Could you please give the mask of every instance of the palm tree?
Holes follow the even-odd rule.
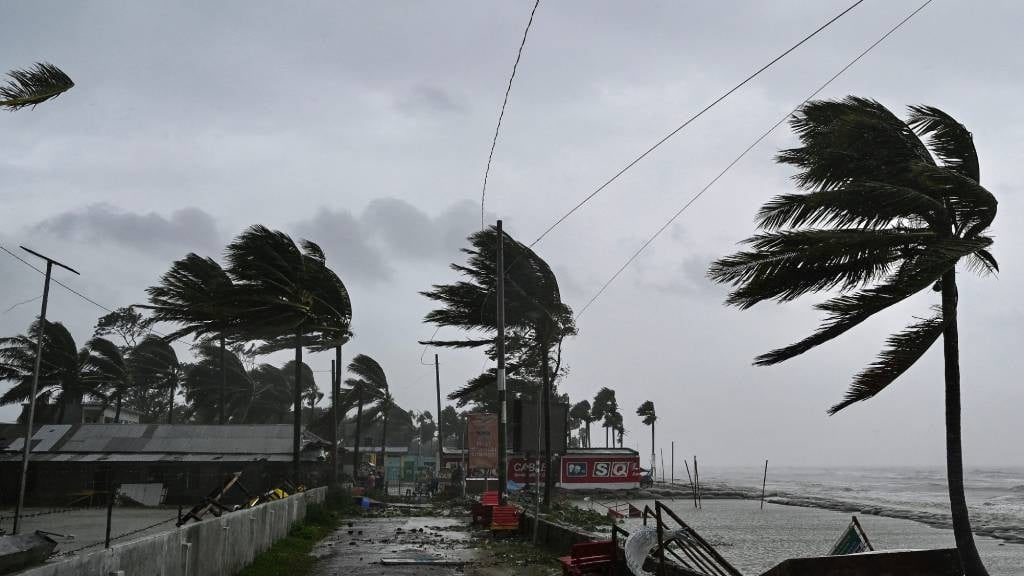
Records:
[[[571,309],[562,302],[557,280],[549,265],[528,247],[503,232],[501,240],[505,259],[509,263],[503,271],[507,280],[504,303],[506,332],[531,343],[524,351],[524,355],[535,360],[534,366],[542,386],[541,395],[546,463],[551,464],[550,404],[554,377],[559,373],[561,344],[564,338],[576,333]],[[469,236],[471,248],[462,249],[469,257],[466,265],[452,264],[452,268],[469,279],[446,285],[436,285],[421,294],[443,306],[427,314],[425,321],[442,326],[451,326],[487,336],[456,341],[430,341],[433,345],[458,348],[493,346],[497,332],[495,292],[497,282],[496,257],[499,239],[495,226]],[[549,475],[545,484],[544,505],[549,506],[553,475]],[[552,371],[552,361],[557,367]]]
[[[372,358],[363,354],[356,356],[348,366],[348,371],[356,377],[345,380],[349,388],[344,392],[349,402],[355,404],[356,408],[355,433],[353,455],[353,479],[358,480],[359,460],[359,452],[362,430],[362,414],[364,405],[377,402],[388,388],[387,379],[382,367]]]
[[[221,424],[229,422],[236,424],[245,422],[249,411],[257,396],[256,384],[252,377],[236,354],[209,343],[199,344],[196,350],[196,362],[190,366],[184,377],[185,397],[192,410],[193,418],[200,423],[210,423],[216,421]]]
[[[269,364],[262,364],[249,371],[249,377],[254,387],[254,396],[245,418],[245,423],[285,423],[293,400],[293,393],[290,380],[281,369]]]
[[[127,360],[133,383],[138,386],[149,389],[160,390],[166,390],[167,396],[167,424],[173,424],[174,398],[182,376],[182,368],[177,358],[176,352],[165,339],[151,334],[142,340],[130,353]]]
[[[602,426],[606,432],[606,447],[609,447],[609,429],[614,423],[614,417],[611,415],[618,411],[615,393],[612,389],[606,387],[602,387],[595,396],[591,411],[591,416],[594,421],[601,420]]]
[[[929,106],[912,106],[906,123],[876,101],[849,96],[842,101],[817,101],[806,104],[791,122],[803,146],[781,152],[777,161],[798,167],[797,184],[807,192],[778,196],[763,207],[757,217],[764,232],[745,241],[751,248],[715,262],[708,273],[713,280],[735,286],[726,303],[746,309],[763,300],[789,301],[807,293],[837,289],[841,294],[815,306],[827,314],[819,331],[797,343],[757,357],[756,365],[777,364],[841,335],[875,314],[930,287],[942,293],[933,315],[892,336],[876,362],[856,376],[844,399],[829,410],[830,415],[879,393],[912,366],[941,335],[944,343],[947,462],[948,485],[955,537],[965,575],[978,576],[986,574],[973,540],[963,486],[956,265],[963,260],[969,269],[984,273],[997,272],[997,263],[988,250],[993,240],[985,234],[995,216],[998,202],[979,182],[979,163],[970,131],[947,114]]]
[[[0,107],[13,111],[28,107],[32,107],[56,97],[72,88],[74,84],[68,75],[54,65],[47,63],[36,63],[34,67],[26,70],[14,70],[7,73],[10,78],[5,85],[0,85]]]
[[[37,407],[49,408],[51,404],[56,405],[56,423],[64,423],[67,407],[81,404],[83,398],[88,394],[102,399],[101,383],[86,376],[90,351],[85,348],[79,350],[72,336],[65,326],[59,322],[44,321],[44,330],[38,320],[31,324],[27,334],[12,337],[0,338],[0,380],[12,381],[14,385],[0,397],[0,406],[31,401],[31,390],[35,364],[37,343],[42,339],[39,384],[35,401]]]
[[[158,284],[147,289],[150,305],[139,305],[153,311],[152,320],[179,324],[179,329],[165,336],[169,342],[189,335],[198,339],[217,338],[219,345],[218,365],[219,381],[218,420],[220,424],[226,424],[227,392],[229,372],[225,340],[232,328],[233,321],[244,312],[235,308],[232,280],[228,274],[215,260],[190,253],[184,258],[174,262]]]
[[[132,385],[131,372],[120,347],[108,339],[98,337],[94,337],[86,343],[86,349],[89,353],[84,369],[84,378],[95,388],[103,391],[115,401],[115,411],[114,422],[119,423],[124,399]]]
[[[299,475],[302,419],[302,352],[304,346],[323,345],[327,331],[336,334],[340,331],[338,318],[328,311],[323,294],[326,270],[324,252],[314,243],[304,240],[301,250],[287,234],[257,224],[242,232],[226,249],[229,274],[234,281],[232,305],[235,311],[231,326],[233,338],[265,341],[259,352],[266,353],[291,348],[295,350],[294,371],[297,385],[293,386],[293,473]]]
[[[590,401],[583,400],[572,406],[569,413],[570,417],[580,421],[585,427],[585,431],[581,445],[585,447],[590,447],[590,426],[593,420]]]
[[[638,408],[636,412],[637,416],[642,417],[643,424],[651,426],[651,436],[652,440],[651,453],[651,477],[654,478],[655,472],[655,423],[657,419],[653,402],[648,400],[642,403]]]

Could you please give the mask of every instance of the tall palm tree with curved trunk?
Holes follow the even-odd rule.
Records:
[[[602,426],[606,432],[606,447],[609,447],[609,430],[614,424],[614,415],[618,410],[618,406],[614,390],[607,387],[602,387],[595,396],[591,410],[591,414],[594,421],[602,420]]]
[[[36,354],[37,343],[42,339],[39,385],[35,401],[37,407],[56,407],[56,414],[50,414],[49,418],[64,424],[67,408],[79,404],[86,395],[104,398],[103,385],[98,379],[88,378],[90,351],[86,348],[78,349],[72,335],[62,323],[47,321],[43,330],[38,320],[30,325],[27,334],[12,337],[0,338],[0,381],[6,380],[14,383],[0,398],[0,406],[30,401]]]
[[[657,419],[654,403],[648,400],[642,403],[637,409],[636,414],[642,418],[642,423],[651,427],[651,476],[654,477],[655,471],[655,423]]]
[[[104,391],[106,395],[114,401],[115,407],[114,423],[119,423],[123,402],[132,385],[131,371],[120,347],[108,339],[98,337],[94,337],[87,342],[85,348],[89,354],[85,364],[84,377],[95,388]]]
[[[485,337],[454,341],[429,341],[433,345],[456,348],[493,347],[497,333],[495,296],[498,276],[496,262],[498,242],[502,242],[506,268],[503,272],[506,278],[504,307],[506,334],[530,343],[524,351],[525,356],[534,360],[535,367],[531,370],[541,382],[541,395],[545,460],[552,467],[550,412],[553,383],[559,372],[561,345],[563,338],[577,334],[571,308],[562,301],[556,276],[548,264],[531,249],[504,232],[500,240],[495,226],[472,234],[469,238],[471,247],[462,249],[468,256],[467,265],[451,264],[452,268],[468,279],[452,284],[435,286],[421,294],[443,306],[427,314],[425,321],[442,326],[453,326]],[[549,506],[554,475],[548,475],[544,489],[544,506]]]
[[[345,393],[349,403],[356,406],[355,434],[353,454],[353,479],[358,479],[359,463],[360,458],[359,451],[361,440],[364,406],[379,402],[384,396],[388,388],[387,377],[379,363],[372,358],[364,354],[356,355],[348,366],[348,370],[354,377],[345,380],[348,387]]]
[[[571,407],[569,414],[571,418],[578,420],[586,427],[581,445],[585,447],[590,447],[590,432],[591,424],[594,420],[592,416],[591,405],[588,400],[582,400]]]
[[[744,241],[750,248],[715,262],[708,273],[713,280],[735,286],[726,303],[746,309],[764,300],[788,301],[808,293],[837,289],[839,294],[815,306],[827,314],[824,324],[814,334],[792,345],[768,352],[755,360],[759,366],[779,363],[839,336],[879,312],[930,288],[941,293],[932,315],[891,336],[876,362],[857,375],[845,397],[828,411],[832,414],[878,394],[919,360],[940,335],[944,342],[947,472],[955,539],[966,576],[987,575],[974,543],[963,486],[956,264],[986,274],[999,270],[989,249],[993,242],[986,232],[996,216],[997,200],[980,183],[979,161],[970,131],[946,113],[930,106],[912,106],[906,123],[876,101],[849,96],[841,101],[816,101],[806,104],[790,122],[802,146],[780,152],[777,161],[797,167],[796,183],[806,192],[780,195],[765,205],[757,216],[762,233]]]
[[[295,352],[294,368],[297,385],[293,386],[293,471],[297,478],[300,471],[300,448],[302,421],[302,351],[305,346],[322,345],[328,333],[340,338],[339,334],[348,332],[348,317],[336,305],[342,297],[337,291],[339,285],[329,280],[323,250],[313,242],[303,240],[301,248],[287,234],[255,224],[243,232],[226,249],[229,274],[234,281],[232,305],[236,312],[232,320],[232,337],[242,340],[262,340],[261,353],[293,348]]]
[[[132,380],[135,385],[153,389],[166,390],[167,398],[167,424],[174,424],[174,399],[183,375],[182,367],[173,348],[165,339],[151,334],[142,340],[130,353],[127,360]]]
[[[147,289],[150,305],[139,305],[152,311],[152,320],[179,324],[179,329],[165,336],[166,340],[171,341],[187,336],[202,340],[214,339],[218,341],[217,367],[219,379],[218,420],[221,425],[227,422],[227,390],[230,371],[226,348],[226,339],[231,333],[233,321],[245,311],[236,309],[233,297],[233,281],[226,271],[213,259],[190,253],[182,259],[175,261],[163,276],[158,284]],[[204,382],[208,375],[204,366]]]

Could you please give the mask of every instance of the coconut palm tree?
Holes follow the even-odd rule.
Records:
[[[973,540],[963,486],[956,266],[962,261],[970,271],[997,272],[997,263],[988,250],[993,241],[986,233],[998,210],[995,197],[979,183],[979,163],[971,133],[945,112],[929,106],[912,106],[906,123],[873,99],[848,97],[840,101],[816,101],[806,104],[790,122],[802,146],[781,152],[777,161],[797,167],[796,183],[806,192],[777,196],[762,208],[757,218],[763,232],[744,242],[751,248],[719,260],[709,269],[711,279],[736,286],[726,303],[746,309],[764,300],[788,301],[808,293],[837,289],[839,294],[815,307],[827,314],[819,331],[795,344],[766,353],[755,360],[759,366],[779,363],[835,338],[879,312],[929,288],[941,293],[933,315],[890,337],[876,362],[856,376],[844,399],[828,410],[832,414],[876,395],[912,366],[941,335],[944,344],[947,460],[948,485],[955,537],[965,575],[978,576],[986,574]]]
[[[183,375],[182,367],[178,360],[176,352],[165,339],[151,334],[145,338],[130,352],[127,361],[133,383],[137,386],[149,389],[160,390],[166,390],[167,398],[167,424],[173,424],[174,398]]]
[[[290,381],[280,368],[267,364],[262,364],[249,371],[249,377],[252,382],[254,390],[254,396],[245,418],[245,423],[270,423],[281,424],[287,421],[288,413],[293,401],[293,395]]]
[[[228,405],[227,390],[229,375],[226,341],[232,330],[234,321],[246,312],[235,307],[232,278],[215,260],[191,253],[182,259],[175,261],[163,276],[158,284],[147,289],[150,305],[139,305],[152,311],[151,320],[177,324],[181,328],[165,336],[169,342],[189,335],[199,340],[216,339],[219,344],[217,368],[219,378],[218,423],[225,424],[227,420],[226,410]],[[204,366],[203,375],[205,381],[209,375]]]
[[[606,447],[609,447],[609,429],[614,423],[614,417],[611,415],[618,411],[617,402],[614,391],[606,387],[602,387],[595,396],[591,411],[591,416],[594,421],[602,420],[602,426],[606,432]]]
[[[591,403],[587,400],[583,400],[573,405],[568,415],[573,418],[581,422],[585,427],[585,429],[581,444],[583,447],[590,447],[590,425],[594,420],[591,411]]]
[[[37,343],[42,339],[39,384],[35,401],[37,407],[51,408],[55,406],[56,414],[48,417],[62,424],[68,408],[81,404],[83,398],[88,395],[104,398],[99,380],[87,378],[87,369],[90,352],[87,348],[78,349],[74,339],[65,326],[59,322],[44,321],[45,329],[41,329],[39,320],[31,324],[27,334],[12,337],[0,338],[0,381],[10,381],[14,384],[0,398],[0,406],[30,401]]]
[[[8,73],[9,79],[5,85],[0,85],[0,107],[11,111],[29,107],[33,107],[56,97],[73,87],[74,83],[67,74],[57,67],[48,63],[36,63],[34,67],[24,70],[13,70]]]
[[[642,418],[642,423],[651,427],[651,436],[652,440],[651,453],[651,477],[654,478],[655,468],[655,423],[657,419],[653,402],[648,400],[642,403],[637,409],[636,414]]]
[[[363,354],[356,356],[348,366],[348,371],[355,376],[346,380],[347,388],[344,393],[348,402],[356,406],[355,433],[353,453],[353,479],[358,479],[359,461],[359,450],[362,433],[362,416],[364,405],[376,403],[381,399],[388,388],[387,378],[381,366],[372,358]]]
[[[248,413],[257,396],[256,384],[252,377],[236,354],[209,343],[202,343],[196,347],[196,360],[185,373],[183,381],[186,401],[192,408],[193,419],[199,423],[241,423],[247,420]]]
[[[549,265],[528,247],[503,232],[501,240],[506,264],[505,275],[505,323],[507,333],[530,343],[524,350],[524,356],[535,359],[534,368],[542,387],[541,397],[546,461],[551,466],[550,404],[554,378],[560,370],[561,343],[565,337],[576,334],[571,308],[562,302],[557,279]],[[432,345],[457,348],[492,347],[497,333],[495,291],[497,282],[496,259],[499,238],[495,226],[475,233],[468,238],[472,247],[463,249],[468,256],[467,265],[452,264],[452,268],[468,278],[453,284],[435,286],[421,294],[443,306],[427,314],[425,321],[442,326],[453,326],[485,337],[454,341],[430,341]],[[544,489],[544,505],[549,506],[553,475],[549,475]]]
[[[95,388],[104,392],[115,404],[115,410],[114,423],[120,422],[120,418],[123,402],[132,385],[131,371],[120,347],[110,340],[99,337],[94,337],[87,342],[85,348],[89,354],[84,369],[84,378]]]
[[[315,243],[304,241],[301,249],[286,233],[271,230],[261,225],[255,225],[242,232],[226,249],[229,274],[234,282],[232,306],[236,312],[232,319],[232,338],[240,340],[263,340],[259,352],[265,353],[291,348],[295,350],[293,400],[293,473],[299,475],[302,419],[302,354],[304,346],[323,345],[327,331],[333,334],[340,332],[338,316],[329,312],[323,293],[326,266],[323,252]]]

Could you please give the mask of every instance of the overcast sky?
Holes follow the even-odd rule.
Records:
[[[0,242],[9,249],[23,243],[77,267],[83,276],[55,275],[107,307],[137,303],[170,263],[191,251],[215,257],[230,238],[252,223],[265,224],[320,243],[353,296],[355,338],[343,354],[368,353],[382,363],[401,405],[434,411],[433,368],[420,365],[421,345],[434,329],[420,322],[431,305],[417,292],[454,277],[447,267],[478,223],[480,185],[501,100],[532,2],[246,2],[26,2],[6,4],[0,28],[0,70],[46,60],[64,68],[77,84],[70,92],[33,110],[0,115]],[[699,454],[704,465],[752,465],[766,458],[781,465],[942,464],[944,456],[942,357],[938,345],[881,396],[829,418],[824,411],[842,396],[852,376],[878,353],[885,338],[939,301],[935,293],[923,294],[826,345],[772,369],[751,367],[754,355],[801,338],[816,326],[815,298],[739,311],[721,306],[725,291],[704,279],[707,264],[753,232],[754,211],[773,195],[792,190],[790,168],[772,163],[774,152],[795,142],[788,129],[780,128],[684,214],[579,320],[579,335],[564,348],[570,374],[561,387],[577,401],[612,386],[626,414],[627,444],[649,453],[649,433],[633,412],[644,399],[657,405],[659,445],[675,439],[678,456]],[[486,212],[520,240],[531,241],[575,203],[687,117],[845,7],[843,1],[616,2],[545,0],[538,10],[516,78],[490,176]],[[993,250],[1004,271],[996,278],[961,277],[960,309],[966,465],[1024,465],[1024,454],[1013,439],[1024,436],[1020,294],[1024,287],[1019,255],[1024,234],[1010,223],[1021,221],[1024,124],[1020,2],[937,0],[822,94],[874,97],[903,116],[908,104],[927,103],[944,109],[972,129],[981,161],[982,182],[1001,200]],[[869,0],[708,113],[608,188],[535,247],[557,272],[566,302],[578,309],[649,235],[757,136],[920,3],[916,0]],[[0,252],[0,311],[41,294],[41,276]],[[48,317],[65,322],[83,344],[101,310],[54,286]],[[481,371],[482,353],[441,351],[442,389],[450,391]],[[0,314],[0,335],[23,332],[39,309],[37,300]],[[315,370],[329,370],[330,354],[309,359]],[[15,409],[5,407],[0,419],[14,420]]]

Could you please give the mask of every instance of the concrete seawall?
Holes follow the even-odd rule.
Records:
[[[60,576],[64,575],[99,576],[118,575],[131,576],[227,576],[235,574],[253,561],[256,556],[270,548],[274,543],[287,535],[292,525],[305,517],[308,504],[321,504],[326,498],[326,488],[321,487],[249,509],[224,514],[220,517],[187,524],[169,531],[113,546],[107,549],[50,563],[19,573],[19,576]]]

